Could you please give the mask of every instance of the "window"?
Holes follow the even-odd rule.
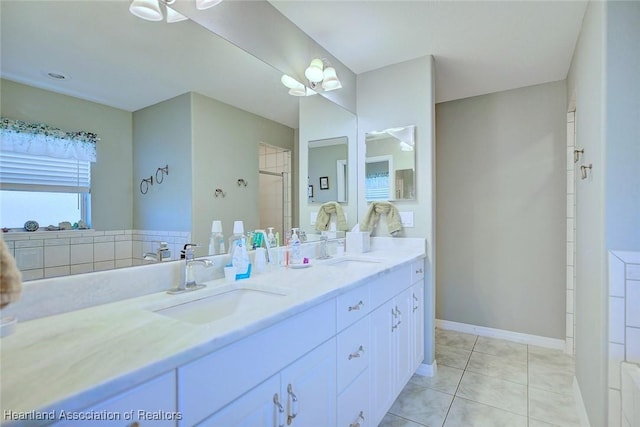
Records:
[[[98,139],[96,135],[85,132],[68,133],[42,124],[33,124],[2,118],[0,125],[2,148],[0,152],[0,209],[1,227],[21,228],[27,220],[35,220],[42,226],[55,225],[63,221],[75,222],[81,220],[90,225],[90,177],[91,161],[95,161],[95,143]]]

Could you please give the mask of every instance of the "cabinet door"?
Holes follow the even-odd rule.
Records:
[[[395,321],[394,317],[395,309],[395,300],[390,300],[371,313],[370,362],[370,383],[371,387],[370,408],[372,415],[372,425],[378,425],[395,400],[394,383],[394,339]]]
[[[286,412],[287,424],[293,426],[335,426],[336,422],[336,342],[333,338],[290,365],[281,372],[281,391]]]
[[[411,336],[413,340],[413,370],[416,371],[424,359],[424,332],[425,322],[424,317],[425,313],[424,306],[424,292],[423,281],[419,281],[412,286],[412,304],[413,302],[411,323],[412,329]]]
[[[284,405],[284,399],[281,394],[276,394],[280,389],[280,375],[275,375],[251,390],[199,424],[198,427],[278,427],[286,425],[286,419]]]
[[[97,405],[84,410],[67,412],[61,411],[56,412],[60,420],[54,427],[81,426],[87,425],[105,427],[152,426],[171,427],[176,425],[176,420],[179,415],[176,411],[176,388],[175,371],[171,371],[132,389],[122,393]],[[85,417],[95,415],[106,415],[111,419],[101,420],[77,419],[77,417]]]
[[[412,287],[407,289],[394,298],[395,320],[397,327],[393,330],[394,340],[395,371],[394,386],[394,391],[397,395],[404,387],[411,377],[414,372],[413,363],[413,354],[412,317],[413,310]]]

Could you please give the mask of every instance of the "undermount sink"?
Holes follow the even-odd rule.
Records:
[[[195,300],[181,303],[153,311],[158,314],[194,324],[204,324],[217,321],[231,317],[243,315],[246,311],[256,307],[263,307],[284,297],[286,294],[283,290],[263,289],[242,287],[231,289]]]

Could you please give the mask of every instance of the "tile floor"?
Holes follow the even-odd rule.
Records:
[[[573,397],[572,384],[574,373],[574,359],[560,351],[491,338],[444,330],[437,328],[436,333],[437,374],[433,377],[414,376],[397,399],[379,427],[566,427],[581,426]]]

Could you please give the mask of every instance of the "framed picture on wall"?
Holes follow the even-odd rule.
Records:
[[[313,193],[313,185],[308,185],[308,197],[311,198],[312,198],[314,194]]]
[[[319,178],[320,184],[320,189],[323,190],[328,190],[329,188],[329,178],[325,176],[326,177],[321,177]]]

